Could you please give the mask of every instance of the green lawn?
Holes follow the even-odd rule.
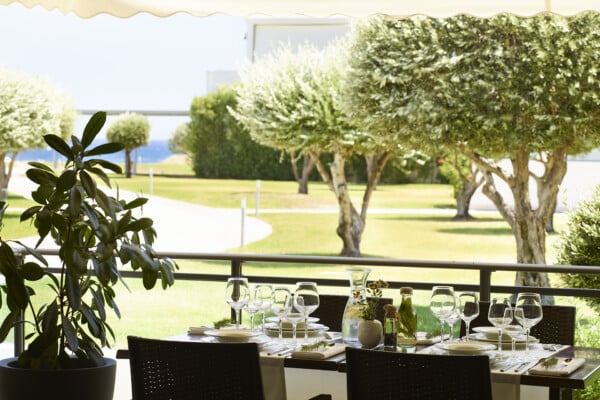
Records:
[[[452,222],[450,216],[391,214],[373,214],[368,217],[360,248],[365,256],[411,259],[428,259],[494,262],[515,262],[514,240],[506,223],[494,215],[467,222]],[[123,316],[121,320],[111,317],[119,346],[124,345],[126,334],[135,334],[162,337],[183,331],[190,325],[204,324],[220,319],[229,314],[229,309],[223,298],[225,286],[221,283],[197,283],[178,281],[173,289],[145,291],[138,280],[127,279],[130,291],[119,284],[117,301]],[[337,214],[295,213],[265,213],[258,216],[272,226],[274,232],[266,239],[229,251],[265,254],[338,255],[342,244],[335,232],[337,221]],[[242,197],[247,197],[249,209],[254,207],[255,181],[218,180],[197,179],[187,176],[172,177],[155,175],[153,180],[154,194],[204,205],[219,207],[238,207]],[[380,185],[373,195],[371,208],[452,208],[451,186],[446,185]],[[310,183],[310,195],[296,195],[296,184],[292,182],[261,181],[260,208],[311,209],[336,208],[336,200],[323,183]],[[411,268],[395,269],[374,267],[369,279],[466,283],[477,282],[478,274],[473,272]],[[243,271],[247,276],[258,275],[346,278],[344,266],[319,266],[260,263],[246,263]],[[180,271],[229,274],[230,264],[182,261]],[[30,224],[18,224],[18,211],[7,216],[4,234],[10,228],[11,238],[36,234]],[[437,322],[427,313],[428,293],[416,291],[415,300],[422,311],[419,326],[427,330],[437,329]],[[149,176],[138,176],[131,179],[116,177],[113,181],[122,189],[148,193]],[[506,272],[493,274],[493,284],[511,284],[515,274]],[[14,197],[8,200],[13,209],[27,207],[31,202]],[[557,238],[557,234],[548,238],[548,262],[554,261],[553,243]],[[364,187],[354,184],[351,188],[358,207]],[[320,288],[324,292],[347,294],[347,288]],[[383,295],[399,300],[399,292],[390,290]],[[564,224],[564,218],[560,217],[555,223],[559,230]],[[41,281],[35,288],[39,293],[46,290]]]

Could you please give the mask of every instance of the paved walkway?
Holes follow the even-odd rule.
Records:
[[[240,246],[242,242],[242,214],[241,210],[206,207],[185,202],[153,196],[143,195],[150,199],[143,209],[143,215],[153,219],[158,235],[154,246],[157,251],[200,252],[220,252]],[[272,231],[271,226],[265,222],[253,217],[245,216],[244,220],[243,243],[248,244],[264,238],[270,235]],[[26,164],[16,169],[9,183],[9,191],[31,199],[31,193],[35,186],[25,175]],[[120,191],[120,197],[127,199],[133,199],[138,195],[131,192]],[[35,237],[24,241],[30,244],[35,244]],[[50,241],[43,243],[41,247],[51,247]]]

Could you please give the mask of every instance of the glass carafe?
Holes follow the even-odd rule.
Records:
[[[350,294],[344,312],[342,320],[342,338],[345,343],[355,344],[358,343],[358,324],[362,321],[361,314],[361,307],[360,303],[361,299],[366,299],[366,284],[368,276],[371,271],[369,268],[356,268],[352,267],[345,270],[349,273],[350,289]]]

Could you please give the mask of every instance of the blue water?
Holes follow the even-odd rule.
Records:
[[[148,145],[137,148],[134,153],[138,162],[143,163],[158,163],[163,161],[175,153],[170,152],[168,148],[168,140],[156,140],[148,142]],[[19,161],[38,161],[53,162],[57,156],[59,160],[64,160],[64,157],[50,149],[32,149],[18,154],[17,159]],[[122,151],[117,153],[101,156],[101,158],[117,163],[125,163],[125,152]],[[103,143],[99,141],[98,144],[94,143],[93,146]]]

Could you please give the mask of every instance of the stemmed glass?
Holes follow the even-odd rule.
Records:
[[[454,336],[454,324],[461,319],[457,309],[455,308],[453,312],[447,317],[446,316],[445,320],[449,327],[449,341],[452,341]]]
[[[515,307],[522,309],[516,317],[517,322],[526,330],[526,342],[525,346],[526,350],[526,356],[529,356],[529,343],[530,329],[542,320],[543,314],[540,295],[537,293],[518,293]]]
[[[513,319],[512,309],[508,298],[501,299],[497,298],[492,298],[489,308],[488,317],[489,322],[495,327],[498,328],[498,352],[502,352],[502,334],[504,327],[510,324]],[[504,312],[508,309],[511,312]]]
[[[270,309],[272,305],[273,301],[273,288],[272,284],[266,283],[257,283],[254,288],[254,301],[255,305],[259,308],[262,314],[262,334],[265,335],[265,327],[266,311]]]
[[[304,328],[304,340],[308,341],[308,316],[319,307],[320,301],[316,282],[297,282],[296,284],[294,300],[295,300],[295,308],[303,314],[305,323]]]
[[[477,292],[462,292],[457,296],[458,304],[458,310],[460,318],[465,322],[466,330],[466,334],[465,338],[467,342],[469,341],[470,323],[478,316],[480,312],[479,307],[479,300]]]
[[[226,289],[226,301],[235,312],[236,319],[235,323],[236,329],[239,329],[240,323],[240,311],[247,303],[249,299],[249,290],[247,278],[241,277],[230,277],[227,282]]]
[[[289,310],[284,318],[291,323],[292,327],[292,343],[296,344],[297,325],[301,320],[305,318],[303,313],[298,310],[293,306],[296,304],[296,299],[295,301],[296,294],[292,294],[287,298],[286,305]]]
[[[518,325],[511,325],[510,328],[508,327],[505,328],[505,332],[511,337],[511,348],[512,358],[516,361],[521,359],[516,355],[516,340],[518,336],[522,334],[522,328]],[[511,310],[507,309],[506,308],[505,312],[507,318],[509,316],[516,320],[523,317],[523,312],[522,308],[516,307]]]
[[[283,338],[282,325],[283,321],[291,309],[291,305],[294,304],[289,302],[289,298],[292,296],[290,290],[284,287],[275,287],[273,290],[273,301],[271,307],[271,309],[275,314],[278,319],[279,326],[279,330],[278,337],[280,340]]]
[[[456,301],[453,287],[449,286],[434,286],[432,289],[432,293],[430,299],[430,311],[440,320],[441,328],[441,343],[444,339],[444,320],[452,314],[456,306]]]
[[[261,305],[256,303],[256,299],[255,297],[256,293],[255,286],[251,292],[250,292],[249,296],[249,300],[243,309],[249,314],[250,318],[251,331],[255,330],[254,329],[254,324],[255,314],[260,310],[259,306]]]

